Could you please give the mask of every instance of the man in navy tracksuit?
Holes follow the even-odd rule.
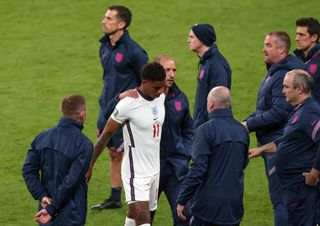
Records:
[[[286,100],[282,92],[283,86],[283,78],[288,71],[298,68],[305,68],[304,64],[300,60],[293,56],[288,54],[290,47],[290,37],[284,32],[269,32],[265,38],[263,51],[264,55],[264,60],[267,66],[268,72],[261,85],[258,94],[256,107],[256,111],[246,118],[243,123],[247,128],[249,132],[256,132],[256,135],[259,146],[273,141],[282,136],[284,127],[292,111],[292,107]],[[287,226],[287,212],[282,199],[282,192],[278,175],[276,173],[274,154],[265,154],[263,156],[265,163],[266,174],[268,179],[269,191],[271,201],[273,206],[274,214],[274,226]]]
[[[233,119],[231,108],[231,100],[229,90],[225,87],[219,86],[212,89],[208,96],[208,104],[209,120],[198,128],[195,132],[192,148],[192,163],[179,195],[177,210],[178,214],[181,219],[185,219],[184,213],[186,202],[192,198],[192,213],[191,226],[223,226],[227,225],[232,226],[240,225],[243,214],[244,170],[248,162],[248,157],[249,137],[245,127]]]
[[[312,95],[317,102],[320,103],[320,46],[319,42],[320,32],[320,26],[319,21],[314,18],[310,17],[311,18],[301,18],[296,20],[296,50],[294,51],[295,55],[303,61],[306,65],[308,71],[315,81],[312,90]],[[318,202],[318,219],[317,223],[320,224],[320,199]]]
[[[295,107],[289,120],[284,130],[284,135],[276,141],[254,149],[250,149],[250,158],[258,156],[263,153],[276,152],[276,165],[281,184],[284,194],[284,200],[289,216],[289,223],[294,226],[316,226],[316,214],[317,210],[316,203],[318,199],[317,188],[317,181],[320,171],[320,106],[311,96],[311,91],[313,83],[313,79],[306,71],[300,70],[294,70],[287,73],[283,81],[284,87],[283,92],[285,93],[287,101]]]
[[[49,129],[44,131],[37,136],[32,143],[27,155],[22,171],[24,179],[29,190],[33,197],[39,201],[39,211],[34,219],[41,224],[50,225],[79,226],[85,224],[87,208],[87,185],[85,179],[85,174],[89,166],[93,150],[93,143],[81,132],[87,113],[85,98],[79,95],[71,95],[65,97],[61,103],[61,111],[63,116],[55,127]]]
[[[188,41],[189,49],[194,52],[200,57],[198,79],[197,89],[196,93],[194,109],[194,117],[193,115],[194,123],[194,128],[196,128],[208,120],[208,113],[206,107],[206,99],[208,94],[213,87],[220,86],[224,86],[230,89],[231,87],[231,69],[227,61],[224,57],[219,51],[217,46],[215,43],[216,39],[216,35],[214,29],[211,25],[207,24],[197,24],[192,26],[191,30],[189,34]]]
[[[136,88],[141,84],[140,73],[141,67],[149,61],[146,52],[130,37],[126,28],[131,24],[131,13],[129,9],[123,6],[109,6],[102,23],[102,26],[105,36],[100,40],[101,44],[99,53],[103,70],[103,86],[101,95],[99,100],[100,110],[97,125],[97,135],[100,135],[109,117],[108,112],[112,112],[114,109],[108,110],[108,108],[114,107],[113,99],[118,97],[119,94],[129,89]],[[123,142],[122,131],[120,128],[107,145],[109,150],[110,164],[111,196],[102,203],[91,208],[98,210],[112,208],[121,208],[121,189],[122,185],[121,176],[121,164],[123,153]]]
[[[320,25],[318,21],[314,18],[301,18],[296,21],[297,30],[296,28],[296,40],[297,48],[294,52],[296,56],[305,62],[308,71],[315,81],[314,86],[312,90],[312,94],[316,101],[320,104],[320,46],[319,42],[320,32]]]
[[[173,59],[170,56],[162,55],[157,57],[155,61],[161,64],[164,68],[166,72],[166,88],[165,92],[166,96],[165,103],[165,110],[166,110],[164,123],[162,127],[162,133],[160,147],[160,169],[159,198],[162,192],[164,192],[169,202],[171,208],[173,219],[173,226],[185,226],[189,225],[187,221],[182,221],[177,215],[176,210],[177,202],[177,198],[181,188],[182,183],[188,171],[193,133],[192,127],[193,123],[190,113],[188,100],[186,96],[178,87],[174,82],[176,75],[176,65]]]

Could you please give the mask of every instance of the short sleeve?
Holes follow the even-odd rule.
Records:
[[[121,124],[123,124],[128,120],[130,119],[130,103],[132,102],[129,100],[133,98],[125,97],[127,98],[122,99],[116,106],[112,114],[111,113],[111,118],[117,122]]]

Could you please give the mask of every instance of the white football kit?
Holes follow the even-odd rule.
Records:
[[[142,96],[144,94],[139,93],[139,98],[134,98],[126,97],[119,102],[111,116],[112,119],[123,125],[124,151],[124,155],[122,163],[121,172],[126,195],[127,202],[136,201],[150,201],[150,209],[156,209],[156,203],[151,206],[151,201],[156,200],[158,185],[159,181],[160,161],[160,142],[162,125],[164,121],[165,113],[164,103],[165,99],[165,95],[161,93],[160,97],[152,100],[148,100]],[[141,184],[139,182],[145,181],[146,178],[149,182]],[[158,184],[150,184],[150,181],[153,181]],[[145,191],[147,185],[149,191]],[[159,179],[149,179],[156,177]],[[155,190],[157,191],[151,191],[150,189]]]

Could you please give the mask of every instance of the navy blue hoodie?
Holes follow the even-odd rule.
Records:
[[[52,204],[46,206],[46,209],[50,215],[54,217],[47,225],[62,225],[66,226],[83,225],[85,224],[87,208],[87,184],[85,180],[85,174],[89,167],[93,150],[93,144],[81,131],[83,128],[82,124],[74,120],[66,118],[61,118],[57,126],[44,131],[37,136],[32,143],[27,155],[22,171],[24,179],[28,188],[34,199],[39,200],[39,210],[41,209],[40,204],[41,200],[45,196],[52,198]]]
[[[302,61],[292,55],[288,55],[287,57],[279,62],[268,67],[268,72],[261,85],[258,94],[256,106],[256,111],[246,118],[247,126],[250,132],[255,131],[258,142],[262,145],[273,141],[277,139],[282,136],[284,127],[292,111],[293,107],[287,102],[284,94],[282,93],[283,89],[283,80],[287,72],[294,69],[305,69],[305,66]]]
[[[199,65],[200,69],[197,77],[198,81],[195,99],[194,112],[194,123],[193,127],[195,129],[208,120],[207,103],[207,96],[211,89],[217,86],[224,86],[230,89],[231,87],[231,69],[227,61],[224,57],[219,51],[217,45],[213,44],[208,51],[204,54],[200,60]]]

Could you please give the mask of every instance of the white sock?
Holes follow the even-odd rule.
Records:
[[[151,225],[147,223],[145,224],[139,225],[142,226],[151,226]]]
[[[136,226],[135,221],[136,220],[126,217],[125,221],[125,225],[123,226]]]

